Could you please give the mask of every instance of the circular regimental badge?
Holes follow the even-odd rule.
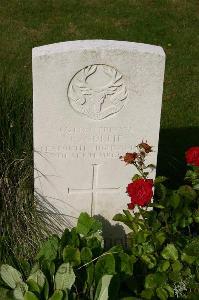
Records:
[[[127,99],[127,89],[122,74],[117,70],[111,66],[101,64],[97,64],[88,66],[82,69],[75,74],[71,80],[68,87],[68,97],[70,104],[75,111],[91,119],[100,120],[119,112],[125,104]]]

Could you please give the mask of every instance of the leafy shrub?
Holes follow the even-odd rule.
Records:
[[[23,281],[22,276],[19,271],[10,266],[5,264],[1,266],[1,277],[4,283],[4,287],[6,286],[13,290],[13,297],[18,300],[23,299],[29,300],[34,299],[49,299],[53,300],[72,299],[109,299],[117,299],[117,296],[121,282],[133,275],[133,269],[134,257],[125,253],[121,246],[116,246],[105,252],[103,246],[104,242],[102,236],[102,226],[100,222],[91,217],[86,213],[81,213],[76,227],[71,230],[66,229],[60,239],[57,235],[51,236],[43,245],[36,257],[36,262],[31,271],[27,279]]]
[[[27,278],[11,266],[3,264],[1,268],[1,287],[16,300],[48,300],[84,299],[89,300],[115,300],[158,299],[162,300],[175,298],[195,300],[199,298],[199,240],[197,236],[199,219],[199,172],[197,147],[194,147],[193,152],[188,152],[194,165],[188,165],[188,170],[185,176],[185,184],[174,190],[167,187],[167,178],[158,176],[154,181],[148,178],[148,169],[155,168],[152,164],[145,166],[145,157],[152,151],[152,147],[142,142],[138,147],[138,153],[127,153],[121,158],[128,164],[133,164],[139,172],[133,177],[126,190],[132,200],[128,205],[128,209],[114,216],[115,221],[124,223],[130,230],[128,237],[128,248],[124,249],[121,245],[115,246],[105,252],[101,223],[85,213],[80,214],[76,228],[65,230],[61,237],[53,235],[45,242],[36,256],[35,263]],[[136,208],[133,213],[129,210]],[[154,193],[154,202],[151,201]]]

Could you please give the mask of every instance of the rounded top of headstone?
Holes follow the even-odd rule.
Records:
[[[77,40],[75,41],[70,41],[51,44],[33,48],[33,49],[32,53],[33,57],[45,55],[51,55],[49,54],[59,53],[67,51],[81,51],[84,49],[96,49],[100,48],[109,49],[119,49],[131,52],[131,51],[135,52],[148,53],[157,55],[165,57],[165,53],[162,47],[148,44],[132,42],[125,41],[107,40]]]

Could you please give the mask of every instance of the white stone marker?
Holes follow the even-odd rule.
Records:
[[[72,41],[33,48],[33,67],[34,133],[35,191],[46,198],[63,214],[71,216],[71,223],[75,225],[75,219],[83,210],[93,215],[100,215],[111,221],[114,214],[122,212],[122,208],[126,210],[129,199],[125,192],[135,170],[132,165],[126,166],[119,160],[119,156],[135,150],[135,146],[143,140],[154,146],[155,151],[150,156],[150,163],[156,163],[157,155],[161,107],[165,59],[165,55],[162,47],[123,41],[90,40],[86,41]],[[154,178],[155,172],[149,177]]]

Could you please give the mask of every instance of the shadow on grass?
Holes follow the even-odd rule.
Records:
[[[162,175],[167,176],[170,180],[171,184],[176,185],[182,183],[186,169],[185,154],[187,149],[193,146],[199,146],[199,127],[191,127],[189,128],[181,128],[161,129],[160,133],[159,146],[157,168],[157,175]]]

